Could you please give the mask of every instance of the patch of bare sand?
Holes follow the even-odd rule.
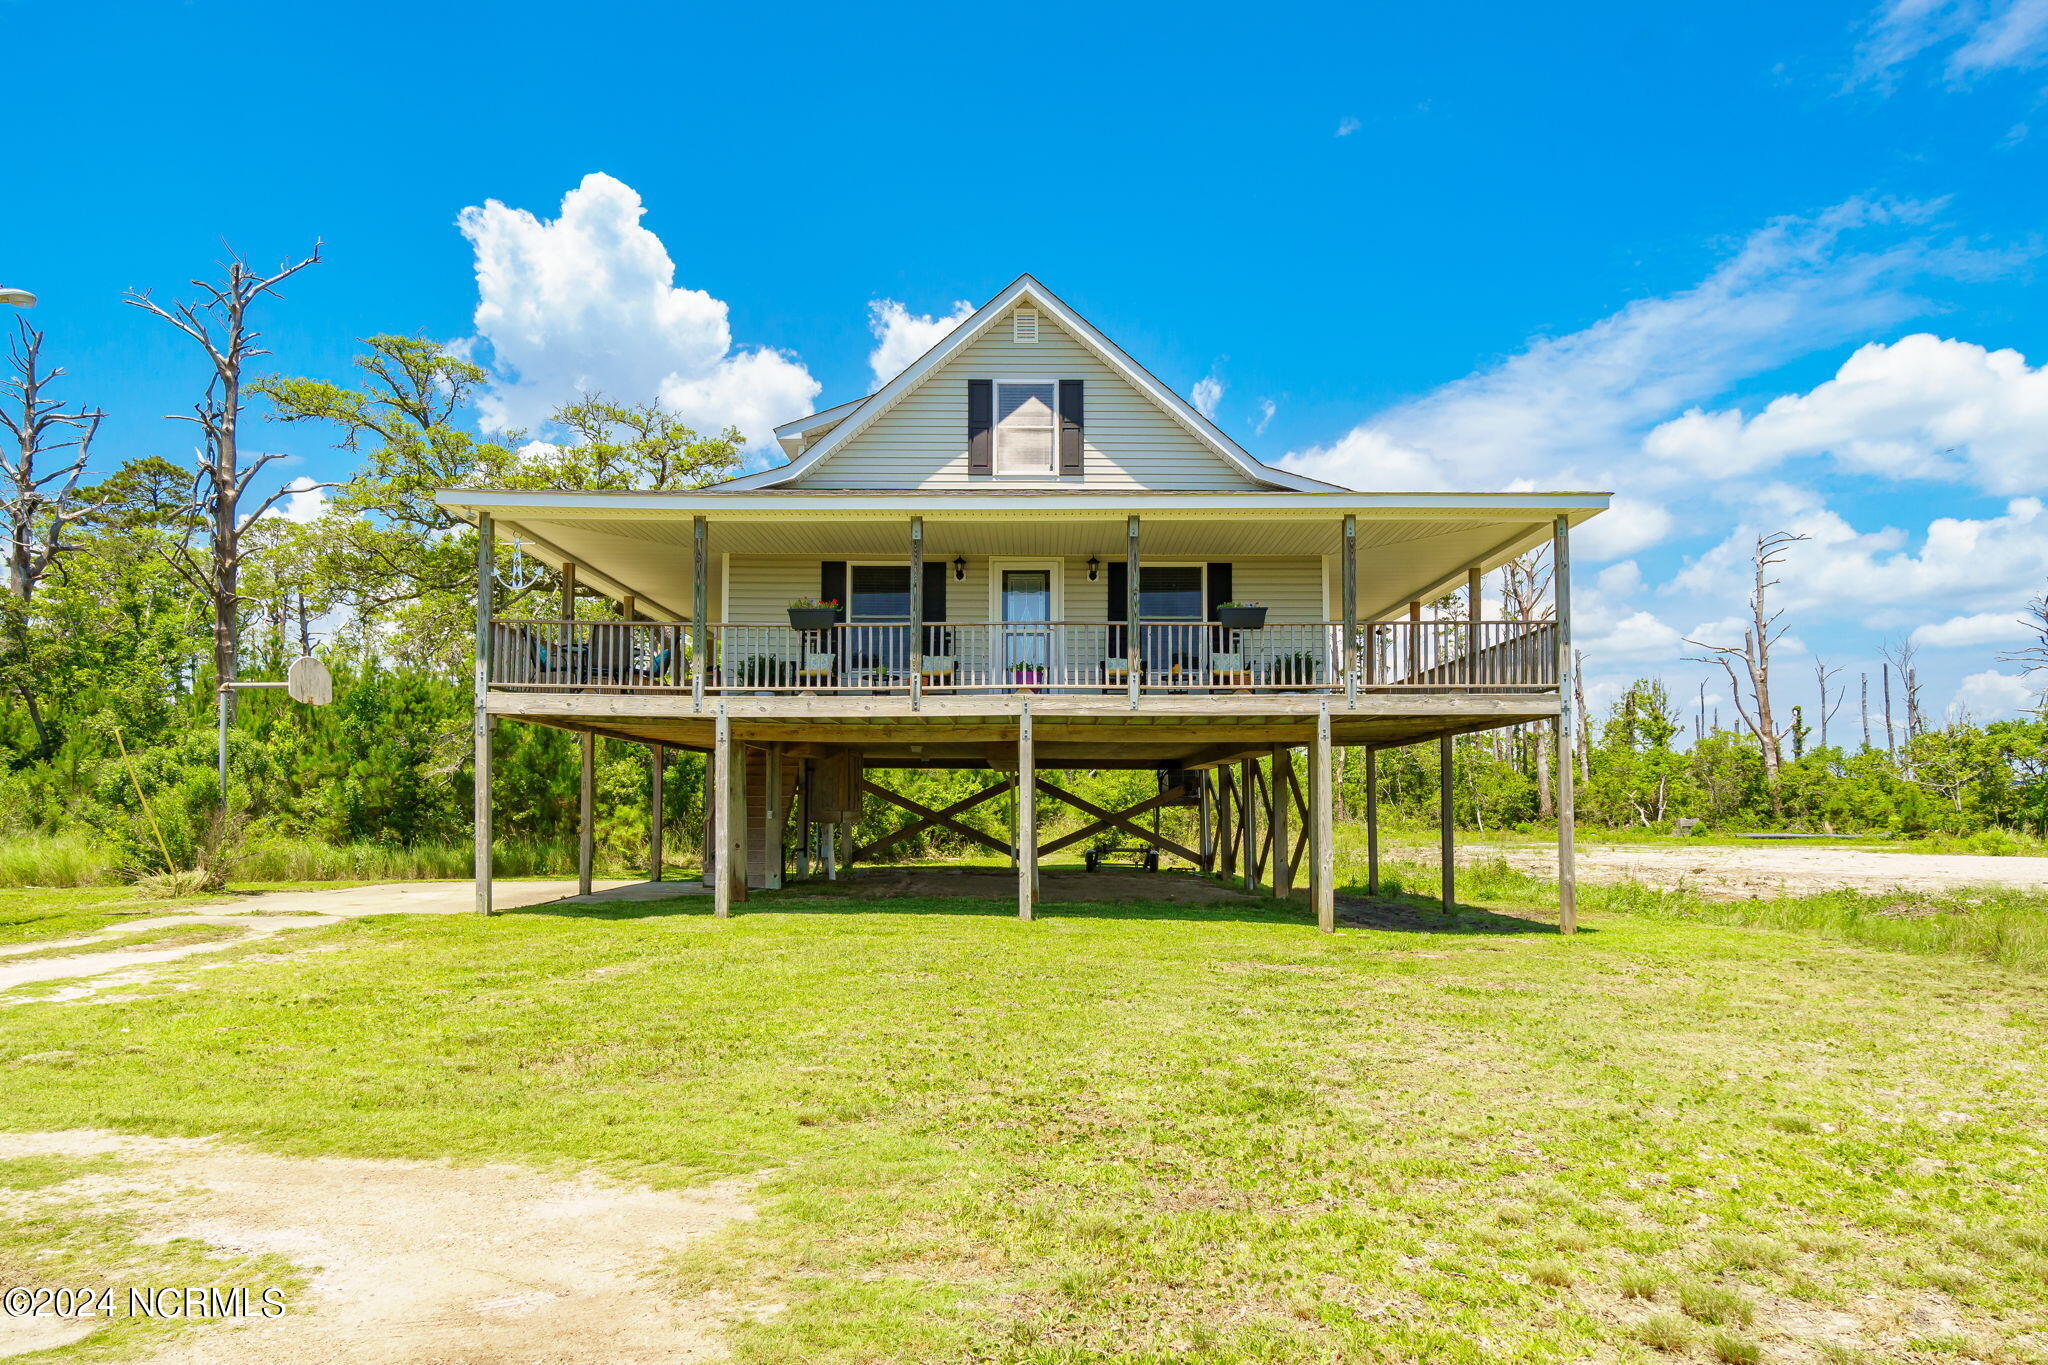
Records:
[[[1674,843],[1670,845],[1609,845],[1581,842],[1575,860],[1578,877],[1599,882],[1635,881],[1668,889],[1688,889],[1709,895],[1742,898],[1813,894],[1834,890],[1940,893],[1972,887],[2002,887],[2048,891],[2048,858],[1887,852],[1849,847],[1760,842],[1755,848]],[[1557,874],[1554,848],[1489,845],[1475,841],[1460,849],[1461,863],[1503,858],[1514,868],[1550,878]],[[1416,850],[1419,856],[1432,856],[1433,851]]]
[[[123,1205],[135,1200],[138,1220],[156,1238],[192,1238],[238,1254],[275,1254],[303,1269],[310,1284],[280,1317],[200,1326],[149,1357],[153,1365],[438,1365],[657,1365],[684,1365],[723,1357],[721,1321],[743,1307],[724,1299],[677,1301],[661,1293],[651,1273],[664,1255],[753,1215],[746,1201],[748,1180],[727,1180],[678,1193],[628,1185],[589,1175],[567,1179],[509,1165],[466,1167],[416,1161],[281,1157],[245,1151],[210,1139],[160,1139],[86,1130],[0,1135],[0,1157],[112,1155],[137,1167],[123,1176],[88,1175],[66,1187]]]

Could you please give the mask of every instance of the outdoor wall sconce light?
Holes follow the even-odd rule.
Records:
[[[966,562],[963,556],[957,556],[951,561],[956,581],[963,581],[966,570]]]
[[[1091,555],[1087,562],[1087,576],[1090,581],[1097,581],[1100,567],[1100,558]]]

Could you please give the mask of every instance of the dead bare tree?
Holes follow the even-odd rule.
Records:
[[[241,506],[259,472],[282,453],[264,453],[243,466],[239,446],[245,367],[249,360],[270,353],[259,345],[261,334],[250,326],[249,311],[258,300],[274,294],[285,280],[321,259],[317,240],[311,254],[266,276],[250,269],[239,255],[229,257],[225,282],[189,281],[201,294],[197,302],[159,305],[147,291],[129,291],[126,302],[164,320],[193,340],[206,354],[214,373],[192,415],[173,414],[173,419],[195,422],[202,434],[189,494],[189,511],[205,525],[209,543],[202,555],[187,536],[170,558],[178,573],[212,605],[213,651],[219,695],[218,719],[223,737],[221,784],[226,795],[225,736],[233,718],[239,630],[241,539],[250,524],[295,489],[280,488],[245,513]]]
[[[66,374],[62,367],[44,368],[41,355],[45,334],[17,318],[17,332],[9,347],[9,374],[0,422],[12,436],[12,451],[0,449],[0,518],[4,518],[7,538],[6,575],[13,608],[6,615],[15,660],[27,660],[29,619],[36,586],[64,553],[67,526],[98,511],[103,504],[79,497],[79,484],[89,462],[92,443],[104,415],[103,410],[73,407],[47,395],[47,388]],[[26,667],[11,679],[35,730],[40,754],[48,755],[54,746]]]
[[[1832,679],[1843,670],[1839,667],[1831,669],[1826,666],[1825,661],[1817,656],[1814,662],[1816,678],[1820,697],[1819,716],[1819,726],[1820,748],[1828,748],[1828,730],[1830,721],[1844,701],[1843,689],[1836,689],[1834,702],[1830,706],[1829,689]]]
[[[2001,655],[2002,660],[2023,664],[2023,676],[2048,673],[2048,591],[2041,596],[2031,600],[2027,606],[2027,615],[2020,620],[2034,638],[2029,644]],[[2048,697],[2043,697],[2044,705],[2048,705]],[[2044,693],[2048,693],[2048,687],[2043,688]]]
[[[1786,530],[1758,536],[1752,555],[1754,587],[1749,599],[1751,621],[1740,646],[1722,645],[1689,639],[1685,642],[1706,652],[1691,661],[1720,665],[1728,676],[1739,717],[1758,743],[1774,811],[1781,811],[1778,781],[1783,762],[1782,742],[1787,729],[1777,724],[1771,699],[1771,650],[1789,628],[1779,624],[1784,612],[1768,610],[1768,593],[1780,581],[1769,576],[1771,569],[1782,562],[1789,547],[1810,538]],[[1737,675],[1736,662],[1743,665],[1743,674]]]
[[[1882,653],[1892,668],[1896,669],[1904,695],[1907,744],[1910,748],[1913,739],[1926,730],[1926,722],[1921,700],[1921,686],[1916,667],[1917,647],[1908,639],[1895,645],[1886,644]]]

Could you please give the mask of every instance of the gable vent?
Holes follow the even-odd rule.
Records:
[[[1013,316],[1013,341],[1018,344],[1035,344],[1038,340],[1038,314],[1033,309],[1019,309]]]

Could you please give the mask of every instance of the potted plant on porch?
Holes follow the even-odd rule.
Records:
[[[1268,609],[1266,605],[1253,602],[1225,602],[1217,608],[1218,623],[1227,628],[1239,630],[1249,629],[1254,630],[1264,628]]]
[[[1039,664],[1020,663],[1010,666],[1009,673],[1013,687],[1023,690],[1031,690],[1044,681],[1044,666]]]
[[[835,624],[839,603],[834,599],[798,598],[787,605],[789,625],[794,629],[808,631],[829,629]]]

